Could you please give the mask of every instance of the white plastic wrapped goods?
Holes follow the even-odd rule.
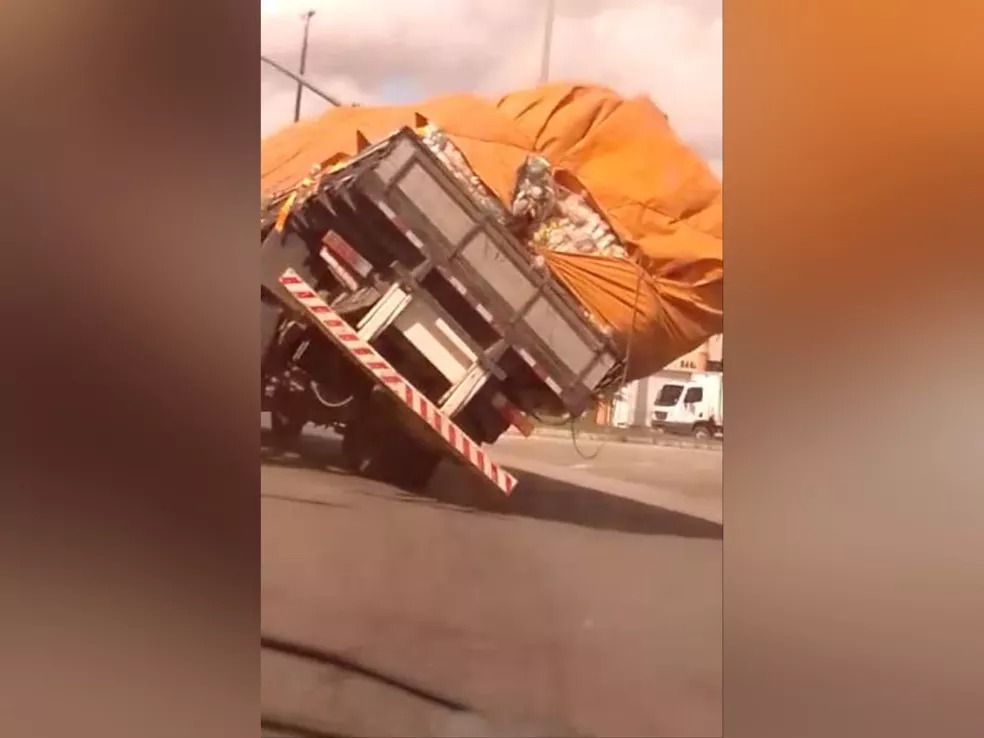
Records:
[[[423,132],[422,141],[452,173],[466,189],[479,206],[502,223],[507,221],[508,216],[501,202],[485,185],[467,163],[464,157],[451,140],[439,129],[432,125],[427,125]]]
[[[582,197],[564,189],[553,178],[550,163],[543,156],[531,155],[517,173],[517,182],[512,203],[508,210],[474,172],[453,142],[437,127],[428,124],[422,132],[422,141],[465,187],[478,204],[501,223],[514,226],[521,222],[518,235],[532,252],[544,249],[559,252],[593,254],[625,258],[626,250],[605,220]]]
[[[591,254],[622,258],[626,258],[626,250],[610,232],[599,237],[596,231],[589,226],[577,223],[565,216],[555,215],[544,222],[533,235],[532,240],[535,247],[557,252]]]
[[[554,212],[533,235],[533,241],[537,246],[558,252],[592,254],[623,258],[627,257],[627,251],[605,220],[580,196],[562,189]]]

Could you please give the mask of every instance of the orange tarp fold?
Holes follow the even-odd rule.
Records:
[[[712,318],[720,322],[720,282],[712,281],[698,287],[690,283],[663,278],[656,278],[629,260],[579,254],[547,253],[546,258],[556,277],[600,318],[612,326],[620,346],[629,356],[629,378],[647,377],[707,340],[707,326]]]
[[[649,375],[723,331],[722,185],[706,164],[677,137],[663,112],[647,97],[624,98],[606,87],[582,84],[550,84],[489,100],[466,94],[451,95],[407,106],[333,108],[317,118],[291,125],[264,140],[261,146],[261,194],[270,195],[295,185],[317,164],[357,153],[359,134],[374,143],[402,126],[413,126],[419,114],[448,134],[476,173],[502,202],[510,203],[518,169],[531,152],[549,159],[558,181],[583,194],[603,214],[627,248],[630,259],[552,252],[545,254],[555,275],[596,317],[612,326],[624,351],[631,344],[629,379]]]

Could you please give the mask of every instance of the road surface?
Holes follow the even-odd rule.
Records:
[[[611,445],[589,463],[555,440],[504,441],[498,456],[515,466],[521,484],[509,501],[480,491],[471,477],[450,466],[441,469],[425,494],[410,494],[338,471],[338,442],[326,437],[306,437],[297,454],[264,451],[262,467],[262,706],[269,736],[288,726],[306,726],[310,735],[584,735],[708,736],[721,734],[721,526],[707,519],[661,509],[636,499],[640,489],[678,501],[720,505],[720,454],[715,452]],[[591,485],[577,486],[545,475],[582,475]]]
[[[722,500],[722,453],[717,449],[683,448],[598,441],[535,437],[530,439],[506,436],[495,445],[496,458],[507,464],[532,472],[563,479],[577,485],[586,485],[616,495],[720,523],[723,519]]]

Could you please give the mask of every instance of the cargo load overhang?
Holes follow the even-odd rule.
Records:
[[[613,336],[628,358],[627,380],[648,376],[723,331],[722,187],[706,163],[677,137],[662,111],[646,97],[625,98],[602,86],[553,83],[491,100],[467,94],[451,95],[407,106],[332,108],[319,117],[295,123],[266,138],[261,145],[261,201],[268,211],[311,177],[331,169],[402,127],[413,127],[467,189],[475,201],[514,232],[532,253],[543,258],[555,276]]]

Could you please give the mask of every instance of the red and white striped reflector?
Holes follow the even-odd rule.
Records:
[[[537,376],[542,381],[559,397],[562,393],[562,389],[557,382],[550,377],[543,368],[536,361],[532,355],[522,348],[518,348],[517,352],[520,356],[530,367]]]
[[[420,250],[424,250],[425,246],[421,239],[401,220],[388,204],[381,200],[376,200],[375,203],[380,210],[413,245]]]
[[[322,242],[336,257],[341,259],[351,268],[364,278],[368,278],[372,270],[372,265],[354,250],[351,246],[341,235],[334,231],[330,230],[323,235]]]
[[[516,483],[515,477],[501,467],[475,442],[421,392],[407,381],[367,342],[361,339],[353,328],[324,302],[310,286],[292,269],[288,269],[278,279],[299,304],[314,318],[326,334],[379,380],[418,416],[424,420],[429,428],[454,450],[455,454],[477,470],[506,495],[510,495]]]
[[[353,292],[359,289],[360,285],[338,258],[331,253],[328,248],[323,246],[318,253],[324,262],[328,264],[335,277],[342,281],[349,290]]]
[[[504,329],[498,324],[490,311],[472,295],[471,295],[462,282],[455,277],[448,269],[442,266],[437,266],[437,270],[445,279],[488,324],[500,335],[504,335]]]

